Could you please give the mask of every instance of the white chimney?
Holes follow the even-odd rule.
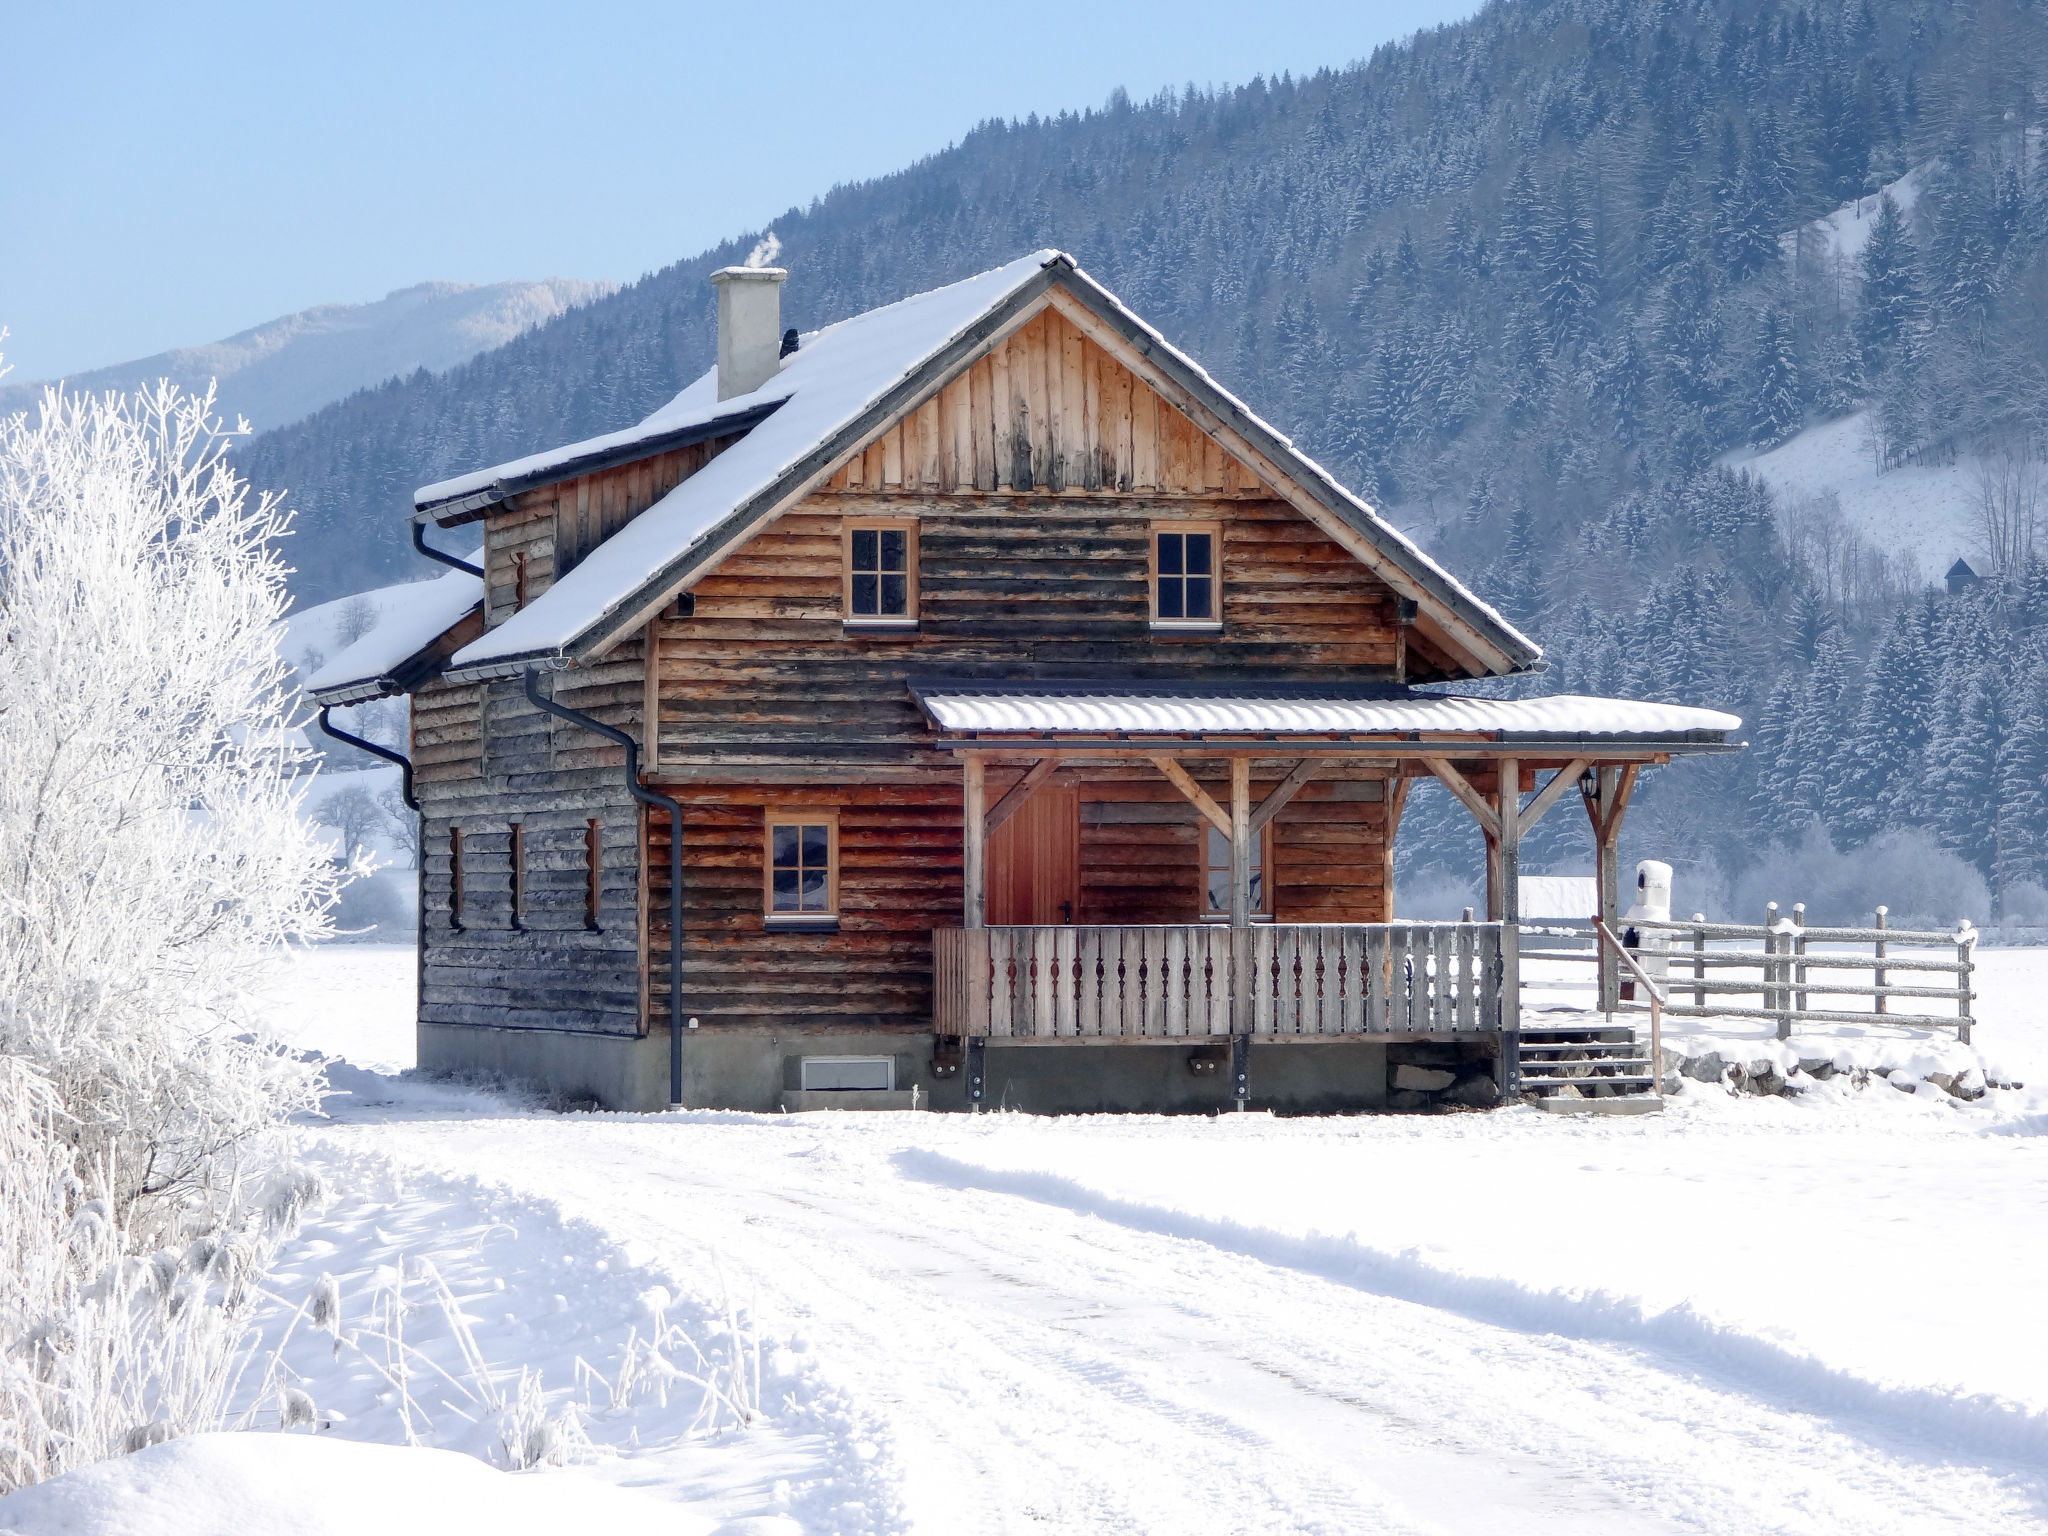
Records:
[[[721,401],[753,392],[778,373],[783,332],[780,321],[779,290],[788,273],[780,268],[731,266],[712,273],[709,281],[718,289],[717,398]]]

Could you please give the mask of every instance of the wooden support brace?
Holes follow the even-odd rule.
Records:
[[[1252,812],[1250,818],[1250,832],[1255,836],[1313,779],[1323,766],[1325,760],[1312,758],[1303,760]]]
[[[1578,778],[1591,763],[1591,759],[1581,758],[1573,761],[1559,771],[1518,815],[1519,828],[1524,832],[1534,825],[1556,802],[1568,788],[1574,786]]]
[[[1479,791],[1444,757],[1421,757],[1420,762],[1461,801],[1479,824],[1482,831],[1490,841],[1498,842],[1502,831],[1501,819]]]
[[[1035,762],[1020,779],[988,810],[984,819],[984,837],[992,838],[1001,826],[1018,811],[1035,791],[1045,783],[1060,766],[1060,759],[1054,755]]]
[[[1163,775],[1203,814],[1208,821],[1228,838],[1233,831],[1230,817],[1200,786],[1174,758],[1152,755],[1148,760]]]

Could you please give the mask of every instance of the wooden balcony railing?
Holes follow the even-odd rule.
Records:
[[[1263,925],[1237,930],[1215,925],[1115,926],[1011,926],[935,931],[934,1028],[941,1035],[1047,1039],[1224,1037],[1238,1031],[1271,1038],[1390,1034],[1448,1034],[1501,1029],[1504,967],[1502,923]],[[1233,1021],[1242,1009],[1250,1029]],[[1237,956],[1245,956],[1240,988]]]

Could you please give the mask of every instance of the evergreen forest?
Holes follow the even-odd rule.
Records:
[[[1842,887],[1838,905],[1887,899],[1913,917],[2048,922],[2048,244],[2048,2],[2026,0],[1496,0],[1470,21],[1420,34],[1350,67],[975,128],[953,146],[885,179],[840,189],[777,220],[789,323],[808,328],[970,274],[1043,244],[1062,247],[1545,645],[1550,670],[1506,686],[1706,703],[1744,716],[1747,752],[1652,773],[1632,813],[1625,853],[1678,864],[1680,902],[1709,909]],[[395,379],[249,444],[243,467],[300,507],[297,592],[312,602],[416,573],[402,523],[416,484],[631,423],[711,363],[714,269],[744,258],[757,230],[643,279],[447,373]],[[1957,589],[1862,538],[1827,504],[1788,505],[1724,458],[1859,410],[1878,464],[1967,463],[1982,491],[1976,580]],[[1477,868],[1477,833],[1447,797],[1417,794],[1402,839],[1403,881],[1455,890]],[[1524,867],[1582,867],[1589,835],[1567,802],[1536,831]],[[1805,226],[1857,198],[1871,224],[1854,261],[1831,255]],[[1913,199],[1887,193],[1911,172]]]

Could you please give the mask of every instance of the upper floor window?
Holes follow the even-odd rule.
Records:
[[[1213,629],[1222,626],[1219,580],[1220,526],[1213,523],[1154,524],[1152,535],[1152,621],[1155,628]]]
[[[847,624],[904,625],[915,623],[918,611],[917,572],[917,524],[912,520],[849,522],[846,527],[844,563],[844,616]]]
[[[838,832],[836,812],[828,810],[770,810],[766,819],[765,913],[770,924],[836,921],[838,913]]]

